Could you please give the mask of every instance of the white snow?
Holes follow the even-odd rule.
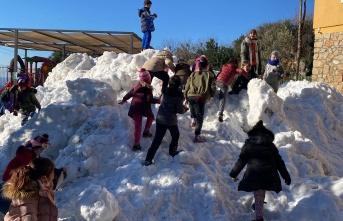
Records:
[[[275,143],[286,164],[293,182],[289,187],[283,183],[283,190],[278,194],[269,191],[266,196],[265,213],[266,220],[315,221],[323,220],[338,221],[343,220],[343,171],[342,167],[343,145],[343,96],[332,87],[323,83],[311,83],[306,81],[292,82],[281,85],[277,95],[273,91],[265,82],[256,79],[249,82],[249,90],[228,97],[224,121],[220,124],[217,119],[218,101],[217,97],[207,103],[203,131],[209,142],[198,144],[193,144],[194,133],[189,129],[190,117],[189,112],[178,117],[180,133],[179,149],[185,150],[174,158],[168,156],[168,149],[171,138],[168,132],[155,156],[155,164],[148,167],[140,165],[153,139],[149,138],[141,138],[142,152],[135,152],[131,150],[133,143],[133,121],[127,114],[130,103],[122,105],[117,104],[138,80],[137,71],[147,59],[153,56],[157,51],[147,50],[139,54],[134,55],[105,52],[100,58],[92,58],[85,54],[72,54],[63,62],[57,65],[49,75],[44,87],[38,87],[37,97],[43,106],[42,110],[24,126],[20,127],[20,116],[16,117],[7,112],[0,119],[0,174],[2,174],[9,160],[13,157],[18,146],[37,135],[44,133],[49,133],[51,145],[42,155],[53,159],[57,167],[68,167],[68,176],[61,188],[55,194],[55,199],[59,212],[59,220],[68,221],[80,220],[97,221],[167,221],[251,220],[255,214],[250,208],[253,200],[253,193],[237,192],[237,183],[232,182],[229,173],[237,159],[241,148],[247,136],[246,132],[261,118],[267,127],[275,133]],[[155,96],[159,96],[161,83],[156,77],[153,81]],[[155,114],[159,105],[153,105],[153,110]],[[155,126],[150,130],[154,134]],[[242,178],[243,170],[238,178]]]

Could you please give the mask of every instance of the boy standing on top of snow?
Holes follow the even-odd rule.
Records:
[[[141,29],[144,34],[143,36],[142,43],[142,51],[149,48],[152,36],[151,31],[152,33],[155,29],[154,24],[154,19],[157,18],[157,14],[151,14],[150,9],[152,5],[152,2],[149,0],[145,0],[144,3],[144,7],[140,9],[139,9],[138,13],[140,18],[141,18]]]
[[[128,99],[132,98],[130,108],[128,114],[134,121],[134,144],[133,149],[134,151],[141,150],[140,141],[141,132],[142,128],[142,118],[147,117],[145,128],[142,137],[150,137],[153,135],[149,131],[150,128],[154,119],[154,116],[151,108],[151,104],[159,104],[160,100],[153,97],[151,82],[151,77],[149,73],[145,68],[141,68],[138,73],[140,81],[135,85],[131,91],[124,96],[122,101],[118,104],[124,104]]]
[[[163,97],[162,102],[159,108],[156,119],[156,131],[154,139],[149,149],[145,160],[144,165],[147,166],[151,165],[156,152],[160,145],[165,134],[167,130],[169,130],[172,138],[171,142],[169,146],[169,154],[173,157],[179,153],[178,149],[177,151],[179,136],[179,131],[177,123],[177,114],[183,114],[188,110],[183,104],[184,97],[182,92],[180,89],[181,84],[181,80],[179,76],[175,75],[170,78],[169,83],[169,87],[163,89],[162,93]]]
[[[291,185],[291,179],[284,162],[278,151],[277,147],[273,144],[274,136],[273,132],[264,127],[262,119],[256,123],[256,124],[248,133],[248,138],[242,148],[238,159],[230,174],[234,182],[238,181],[237,176],[247,164],[247,168],[243,177],[238,186],[238,191],[254,192],[255,204],[256,221],[263,221],[263,208],[266,191],[274,191],[278,193],[282,190],[279,172],[287,185]]]

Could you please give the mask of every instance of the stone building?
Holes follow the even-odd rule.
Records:
[[[315,35],[314,54],[312,76],[312,81],[317,82],[324,82],[333,86],[343,94],[343,0],[315,0],[313,24]]]

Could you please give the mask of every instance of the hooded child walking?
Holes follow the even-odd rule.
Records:
[[[161,99],[154,98],[153,95],[151,83],[151,77],[149,73],[146,69],[142,68],[138,71],[140,81],[133,87],[133,89],[124,96],[122,101],[118,104],[124,104],[128,99],[132,98],[132,99],[128,114],[134,121],[134,143],[133,150],[141,150],[140,142],[140,138],[142,129],[142,118],[145,117],[147,118],[145,127],[142,137],[150,137],[153,135],[149,131],[150,128],[154,119],[154,116],[151,108],[151,104],[159,104]]]
[[[238,181],[237,177],[243,168],[247,165],[244,175],[238,186],[239,191],[254,192],[255,204],[256,221],[263,221],[263,208],[266,191],[274,191],[278,193],[282,190],[281,181],[279,176],[279,172],[287,185],[291,185],[291,179],[284,162],[276,147],[273,142],[274,138],[274,134],[263,125],[263,121],[259,120],[256,124],[248,133],[248,138],[241,150],[239,158],[230,173],[230,175],[234,182]]]
[[[169,146],[169,154],[173,157],[179,153],[177,149],[178,145],[179,135],[180,135],[177,123],[177,114],[183,114],[188,110],[183,104],[184,97],[182,92],[180,88],[181,84],[181,80],[179,76],[175,75],[170,78],[169,83],[169,87],[165,88],[162,92],[163,96],[162,102],[159,108],[156,119],[156,130],[154,139],[149,149],[145,160],[144,165],[147,166],[151,165],[156,152],[160,145],[165,134],[167,130],[169,130],[172,138],[171,142]]]

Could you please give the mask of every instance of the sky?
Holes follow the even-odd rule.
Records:
[[[14,116],[7,111],[0,119],[0,174],[2,174],[7,164],[14,155],[18,146],[38,135],[45,133],[50,135],[50,147],[43,152],[42,156],[52,158],[58,168],[64,166],[68,169],[68,175],[61,188],[55,192],[55,199],[59,212],[59,221],[239,221],[252,220],[255,214],[251,209],[254,194],[237,191],[238,183],[233,182],[229,174],[239,156],[241,148],[247,136],[246,132],[260,119],[264,121],[266,127],[275,133],[275,142],[293,181],[290,186],[285,185],[282,179],[282,191],[278,194],[267,192],[264,209],[265,220],[272,221],[343,221],[343,169],[342,165],[343,147],[343,96],[330,85],[305,81],[289,82],[281,85],[277,94],[263,80],[255,79],[249,82],[248,91],[242,90],[239,95],[228,95],[223,124],[217,121],[218,101],[217,95],[207,103],[202,134],[208,139],[207,143],[193,144],[194,133],[190,128],[190,112],[178,116],[180,135],[178,148],[183,151],[173,158],[168,153],[168,148],[171,138],[168,132],[154,158],[156,164],[146,167],[141,165],[152,142],[152,138],[141,138],[142,151],[132,152],[134,122],[127,115],[130,104],[117,104],[138,80],[137,71],[145,61],[155,55],[157,51],[150,49],[134,55],[105,52],[101,57],[94,59],[85,54],[73,54],[53,69],[43,87],[39,86],[36,96],[43,108],[24,127],[20,126],[20,116]],[[159,79],[153,78],[154,96],[159,97],[162,83]],[[151,106],[155,115],[159,106],[157,103]],[[150,132],[155,135],[155,122]],[[240,181],[243,176],[243,171],[237,176]]]
[[[252,28],[256,28],[263,23],[274,22],[295,17],[299,10],[299,1],[280,0],[276,1],[268,0],[250,0],[240,1],[214,0],[210,1],[198,0],[159,0],[154,0],[150,11],[159,15],[155,22],[156,31],[153,32],[151,46],[157,49],[164,48],[169,42],[204,41],[213,36],[220,44],[230,45],[232,41],[245,34]],[[138,9],[143,7],[143,0],[110,0],[85,1],[77,0],[61,0],[57,1],[45,0],[17,1],[9,0],[1,0],[1,5],[5,7],[1,11],[0,27],[5,28],[57,29],[70,30],[122,31],[134,32],[141,37],[140,20],[138,16]],[[6,47],[0,47],[0,65],[8,65],[14,55],[14,49]],[[52,52],[28,51],[28,57],[39,56],[48,57]],[[307,0],[307,14],[313,13],[314,0]],[[23,50],[19,50],[19,54],[23,58],[25,54]]]

